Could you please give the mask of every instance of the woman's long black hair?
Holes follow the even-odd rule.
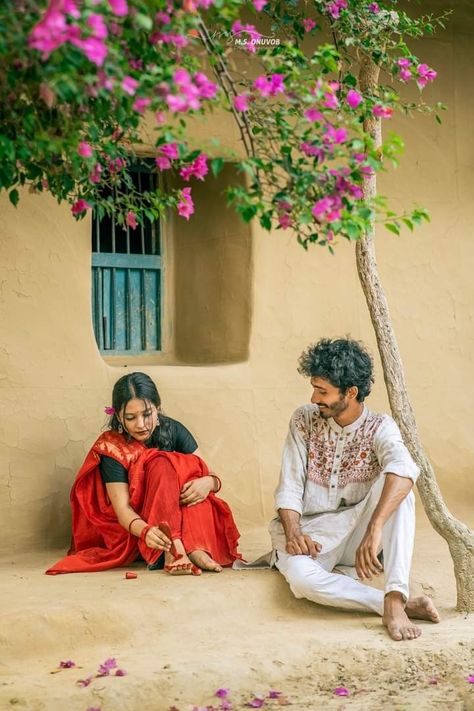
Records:
[[[159,409],[161,405],[161,399],[155,383],[147,374],[139,372],[133,372],[123,376],[115,383],[112,394],[112,405],[115,411],[111,418],[109,425],[112,430],[119,431],[122,426],[118,418],[118,414],[127,404],[131,399],[136,398],[153,404]],[[170,424],[169,419],[160,412],[159,415],[159,423],[153,432],[150,438],[147,442],[147,447],[155,447],[159,449],[170,449],[171,445]]]

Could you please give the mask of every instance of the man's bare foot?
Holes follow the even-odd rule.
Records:
[[[195,550],[189,554],[189,559],[198,567],[203,570],[215,572],[221,572],[223,567],[211,558],[208,553],[202,550]]]
[[[172,575],[201,575],[201,570],[195,566],[186,554],[184,547],[180,539],[175,539],[173,542],[177,553],[180,557],[176,559],[174,555],[170,552],[165,552],[165,571]]]
[[[440,623],[440,616],[434,604],[432,599],[425,595],[408,599],[405,610],[408,617],[418,619],[428,620],[434,623]]]
[[[407,615],[401,593],[394,591],[386,595],[384,599],[384,611],[382,619],[383,623],[386,627],[391,638],[396,641],[417,639],[421,634],[421,629],[412,623]]]

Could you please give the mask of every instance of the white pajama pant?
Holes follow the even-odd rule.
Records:
[[[325,554],[323,550],[316,560],[306,555],[290,555],[278,549],[275,565],[285,577],[295,597],[308,599],[316,603],[348,609],[370,610],[382,615],[385,594],[394,591],[399,591],[406,601],[409,596],[409,577],[414,544],[415,524],[415,500],[412,490],[400,504],[383,526],[382,542],[385,581],[384,592],[364,584],[348,576],[332,572],[335,566],[354,566],[356,551],[366,532],[371,517],[380,497],[385,479],[383,475],[373,486],[367,497],[367,503],[354,527],[336,548]]]

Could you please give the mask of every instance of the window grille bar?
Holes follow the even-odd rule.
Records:
[[[145,230],[143,222],[140,226],[141,246],[141,253],[145,255]],[[138,176],[138,186],[139,194],[142,195],[142,175],[139,171]]]
[[[145,278],[146,270],[141,270],[140,275],[141,306],[141,346],[144,351],[147,349],[147,338],[146,331],[147,309],[145,289]]]
[[[102,278],[102,269],[98,268],[97,271],[97,292],[96,290],[97,298],[97,332],[99,340],[99,348],[104,349],[104,336],[102,319],[103,309],[103,305]]]
[[[111,292],[110,307],[111,329],[111,347],[114,351],[116,348],[116,300],[117,296],[116,287],[116,270],[113,268],[111,271]]]
[[[100,236],[100,221],[98,217],[97,212],[95,218],[96,239],[96,251],[99,253],[101,251]]]
[[[126,350],[131,350],[131,290],[130,269],[126,269],[126,306],[125,310],[126,330]]]
[[[116,253],[116,234],[115,209],[112,213],[112,253]],[[116,193],[114,190],[115,196],[116,198]]]

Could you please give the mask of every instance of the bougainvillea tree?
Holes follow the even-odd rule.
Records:
[[[227,196],[245,221],[258,220],[264,229],[290,230],[306,249],[313,242],[334,251],[340,239],[355,240],[358,270],[377,337],[392,412],[422,473],[418,487],[431,522],[447,541],[453,558],[460,609],[474,609],[474,534],[447,511],[431,467],[421,447],[403,377],[403,370],[385,296],[377,274],[373,237],[377,220],[397,234],[403,224],[410,229],[429,217],[419,206],[396,215],[376,191],[376,175],[399,156],[402,140],[389,131],[382,141],[382,126],[387,126],[394,111],[433,111],[437,119],[441,105],[430,106],[423,101],[423,89],[436,78],[436,71],[415,54],[411,42],[443,25],[443,17],[424,16],[413,20],[394,0],[322,0],[277,2],[230,0],[8,0],[0,7],[0,54],[5,70],[0,77],[0,186],[16,206],[22,184],[35,191],[48,191],[59,201],[67,201],[76,219],[95,209],[100,216],[113,211],[117,221],[133,229],[145,218],[155,220],[174,210],[186,221],[193,217],[193,182],[219,172],[230,157],[247,181],[229,187]],[[242,150],[234,156],[214,141],[211,149],[190,139],[189,120],[219,110],[230,113],[239,129]],[[158,180],[156,190],[138,193],[129,173],[145,145],[158,174],[179,176],[179,181]],[[403,100],[404,85],[411,83],[419,88],[418,102]]]

